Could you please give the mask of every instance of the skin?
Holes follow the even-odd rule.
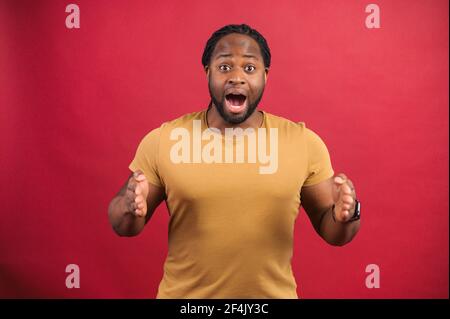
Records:
[[[153,214],[155,210],[165,198],[165,194],[164,189],[156,186],[148,182],[144,174],[139,170],[131,174],[116,196],[111,200],[108,210],[109,220],[115,232],[120,236],[135,236],[139,234]]]
[[[218,42],[212,54],[210,63],[205,68],[209,91],[213,102],[211,107],[207,114],[208,126],[217,128],[224,132],[225,128],[257,128],[261,126],[264,117],[257,107],[259,102],[262,97],[267,80],[269,69],[265,67],[258,43],[252,38],[246,35],[232,33],[223,37]],[[356,193],[352,182],[345,174],[341,173],[318,184],[302,187],[300,193],[303,206],[316,232],[327,242],[332,245],[341,246],[351,241],[358,231],[360,226],[360,221],[347,222],[354,213]],[[158,206],[166,197],[164,190],[149,183],[142,172],[138,171],[128,177],[127,181],[109,205],[109,220],[117,234],[124,236],[134,236],[140,233]],[[229,111],[224,105],[226,91],[232,88],[238,88],[246,91],[247,99],[247,107],[237,114]],[[332,207],[334,203],[335,221],[332,216]]]
[[[262,97],[266,83],[269,69],[265,67],[258,43],[252,38],[248,36],[239,34],[229,34],[218,41],[214,50],[211,56],[210,64],[205,67],[209,90],[213,103],[212,107],[207,115],[208,122],[210,126],[215,127],[223,131],[227,127],[239,127],[243,128],[252,127],[258,127],[262,124],[263,117],[261,112],[256,112],[258,103]],[[241,89],[245,91],[247,96],[247,107],[242,113],[234,114],[227,110],[224,105],[225,99],[225,92],[233,88]],[[225,114],[221,114],[220,109],[222,109]]]
[[[356,194],[355,189],[352,182],[345,174],[341,173],[315,185],[301,187],[301,195],[302,205],[306,212],[316,232],[328,243],[335,246],[342,246],[350,242],[359,230],[360,226],[360,220],[350,222],[346,222],[354,215]],[[335,203],[334,213],[335,211],[336,222],[332,217],[332,207]]]

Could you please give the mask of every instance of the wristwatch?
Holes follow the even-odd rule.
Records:
[[[355,210],[353,216],[347,221],[345,222],[352,222],[360,219],[360,203],[356,198],[355,201]],[[335,222],[336,222],[335,212],[334,211],[335,206],[333,203],[332,210],[332,217]]]
[[[360,219],[360,206],[361,206],[359,201],[356,198],[355,201],[355,211],[352,217],[347,221],[350,222],[355,221]]]

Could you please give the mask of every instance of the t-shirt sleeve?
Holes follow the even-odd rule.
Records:
[[[149,182],[154,185],[158,187],[164,187],[160,177],[158,164],[160,132],[161,128],[156,128],[150,132],[143,138],[138,146],[133,160],[129,165],[129,169],[132,171],[141,170],[144,174]]]
[[[308,156],[308,172],[307,177],[303,185],[306,186],[317,184],[333,176],[334,174],[328,150],[325,144],[321,138],[317,134],[311,130],[305,127],[306,145],[307,152]]]

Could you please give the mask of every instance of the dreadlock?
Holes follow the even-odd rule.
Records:
[[[233,33],[237,33],[247,35],[253,38],[258,44],[260,48],[261,54],[263,58],[264,64],[266,68],[270,68],[271,59],[271,55],[269,47],[264,37],[257,31],[246,24],[229,24],[214,32],[209,39],[206,44],[202,57],[202,64],[204,68],[209,65],[212,54],[218,41],[223,37],[229,34]]]

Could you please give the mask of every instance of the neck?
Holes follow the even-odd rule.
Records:
[[[256,108],[254,112],[243,122],[238,124],[234,124],[226,122],[222,117],[212,102],[211,105],[207,112],[206,116],[207,122],[209,127],[213,127],[218,129],[224,134],[226,128],[243,128],[241,129],[252,128],[256,129],[262,126],[263,120],[263,113]]]

